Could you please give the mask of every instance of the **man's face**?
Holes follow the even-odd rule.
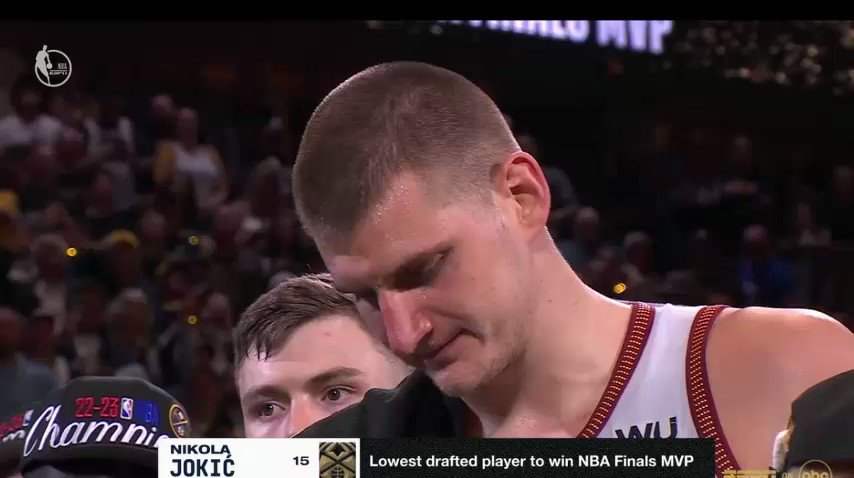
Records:
[[[526,244],[515,219],[511,198],[497,197],[494,203],[476,204],[477,198],[441,207],[425,195],[425,184],[413,175],[403,174],[390,185],[389,193],[357,227],[348,246],[337,247],[320,238],[318,247],[339,289],[357,294],[360,314],[370,327],[395,353],[412,365],[424,370],[445,393],[457,396],[487,384],[520,356],[524,341],[522,317],[531,316],[533,301],[529,292],[533,286],[526,283],[532,259],[524,255]]]
[[[405,366],[379,351],[378,347],[356,318],[343,315],[330,315],[307,323],[297,328],[280,351],[264,360],[252,354],[244,360],[237,371],[237,382],[247,437],[291,437],[316,422],[350,405],[359,402],[367,391],[374,388],[390,389],[396,387],[409,373]]]

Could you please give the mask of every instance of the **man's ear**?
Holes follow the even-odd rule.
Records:
[[[529,230],[534,234],[541,233],[546,224],[550,210],[551,194],[543,172],[538,163],[532,156],[524,152],[516,152],[500,165],[494,180],[496,188],[500,195],[508,199],[519,223],[524,229]]]

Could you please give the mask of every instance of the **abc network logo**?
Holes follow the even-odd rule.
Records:
[[[833,474],[831,468],[824,462],[820,460],[810,460],[802,465],[796,474],[792,472],[786,472],[782,474],[783,478],[832,478]]]
[[[34,70],[35,75],[39,82],[48,87],[58,87],[63,85],[70,79],[72,70],[72,65],[69,58],[66,54],[59,50],[53,49],[49,50],[46,44],[36,54]]]

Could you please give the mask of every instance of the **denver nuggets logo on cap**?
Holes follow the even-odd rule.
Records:
[[[189,421],[186,413],[181,406],[177,404],[173,404],[170,409],[169,414],[169,420],[171,428],[175,436],[179,438],[186,438],[189,434]]]

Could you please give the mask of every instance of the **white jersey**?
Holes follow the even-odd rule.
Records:
[[[715,442],[716,468],[719,474],[724,470],[739,468],[725,438],[714,406],[706,371],[706,345],[714,321],[725,307],[721,306],[692,307],[669,305],[633,304],[633,313],[617,364],[600,402],[587,425],[578,437],[597,438],[713,438]]]

